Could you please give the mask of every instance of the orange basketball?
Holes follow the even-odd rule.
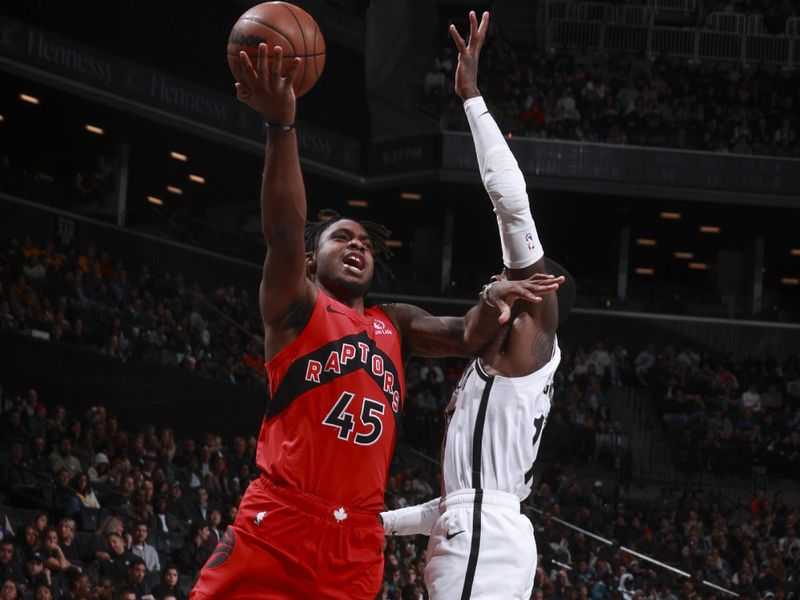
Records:
[[[239,60],[239,51],[245,51],[255,67],[258,59],[258,47],[261,42],[266,43],[270,54],[275,46],[282,47],[284,59],[302,57],[302,62],[293,85],[297,98],[307,93],[314,85],[322,73],[325,64],[326,48],[324,39],[317,24],[309,14],[297,6],[284,2],[266,2],[254,6],[241,15],[233,27],[227,45],[228,62],[234,75],[233,62]],[[287,70],[290,60],[283,60],[283,72]]]

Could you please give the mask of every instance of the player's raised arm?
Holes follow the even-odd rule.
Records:
[[[479,24],[474,11],[469,13],[470,31],[468,44],[460,35],[454,25],[450,25],[450,32],[459,53],[455,79],[455,91],[462,100],[474,141],[480,173],[485,187],[493,204],[500,232],[503,260],[509,279],[525,279],[537,272],[547,272],[542,260],[544,254],[532,217],[524,177],[503,135],[487,108],[478,88],[478,60],[488,30],[489,12],[484,12]]]
[[[259,44],[257,65],[253,65],[246,53],[241,52],[238,65],[236,90],[238,99],[258,111],[264,120],[268,131],[261,194],[262,229],[267,245],[267,251],[260,290],[260,305],[265,328],[265,350],[268,359],[293,339],[308,319],[316,297],[316,289],[306,276],[304,231],[307,211],[304,185],[301,173],[295,129],[295,95],[292,85],[302,59],[294,58],[285,76],[281,76],[282,60],[282,49],[276,46],[269,57],[266,44]]]

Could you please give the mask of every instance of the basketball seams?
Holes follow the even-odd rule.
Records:
[[[288,4],[282,3],[281,4],[292,16],[297,24],[303,44],[303,49],[306,53],[308,49],[302,24],[297,16]],[[300,85],[299,87],[304,88],[308,60],[303,58],[302,72],[302,76],[299,77]]]
[[[314,62],[315,75],[317,81],[319,78],[319,73],[316,56],[318,56],[316,50],[317,36],[319,29],[315,22],[314,33],[314,37],[312,49],[312,54],[314,57],[313,64]]]
[[[306,58],[314,57],[325,56],[325,52],[319,52],[321,53],[306,54],[302,54],[284,55],[284,58],[290,59],[295,57]],[[233,54],[229,53],[226,55],[229,57],[239,57],[239,52]],[[248,53],[251,58],[257,57],[257,48],[256,52],[252,54]],[[242,51],[247,52],[247,46],[242,46]]]
[[[296,56],[296,51],[294,45],[292,41],[289,37],[279,30],[273,26],[262,20],[257,17],[249,16],[243,16],[238,20],[245,20],[253,22],[263,26],[273,31],[284,38],[292,48],[292,54]]]

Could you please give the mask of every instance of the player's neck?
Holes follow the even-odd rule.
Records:
[[[346,306],[357,312],[363,314],[365,309],[364,298],[363,296],[352,296],[331,290],[318,283],[318,287],[326,294]]]

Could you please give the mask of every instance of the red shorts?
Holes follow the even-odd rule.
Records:
[[[250,484],[241,502],[235,524],[228,528],[201,572],[199,578],[190,595],[190,600],[243,599],[276,600],[323,599],[374,600],[381,586],[383,571],[383,544],[384,530],[377,520],[377,514],[331,504],[313,496],[279,487],[262,475]]]

